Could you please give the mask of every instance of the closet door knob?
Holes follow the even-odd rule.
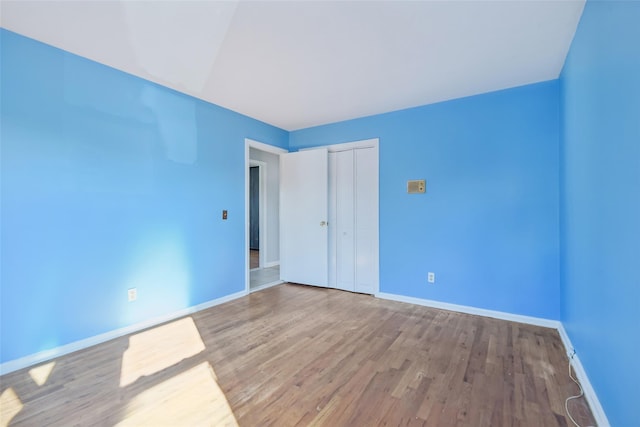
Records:
[[[320,224],[320,226],[324,226],[328,225],[328,222],[324,221],[321,221]]]

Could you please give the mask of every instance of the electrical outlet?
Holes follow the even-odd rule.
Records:
[[[128,290],[128,302],[131,302],[136,300],[137,298],[137,288],[131,288],[129,289]]]
[[[428,275],[428,282],[431,283],[435,283],[435,273],[433,272],[429,272]]]

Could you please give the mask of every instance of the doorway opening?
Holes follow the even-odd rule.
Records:
[[[246,196],[245,210],[246,224],[246,267],[245,288],[248,293],[281,283],[280,273],[279,190],[279,154],[287,152],[285,150],[255,141],[246,138],[245,142]]]
[[[267,166],[265,162],[257,161],[250,158],[249,177],[249,231],[250,271],[262,268],[264,269],[266,248],[261,249],[261,241],[267,237],[261,238],[262,233],[266,235],[265,218],[266,214],[265,209],[266,187],[266,176]],[[267,242],[262,242],[263,245]]]

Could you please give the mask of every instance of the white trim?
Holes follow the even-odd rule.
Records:
[[[516,322],[557,329],[562,326],[560,321],[555,320],[521,315],[461,305],[447,303],[431,300],[418,298],[386,293],[376,293],[376,297],[389,300],[414,304],[451,311],[488,317]]]
[[[265,267],[263,268],[269,268],[277,266],[280,264],[279,260],[276,261],[268,262],[265,263]]]
[[[157,317],[128,326],[80,340],[54,348],[9,361],[0,364],[0,375],[4,375],[18,370],[74,352],[146,329],[156,326],[160,324],[204,310],[239,298],[247,295],[247,291],[240,291],[235,293],[165,315]]]
[[[282,148],[264,143],[254,140],[245,137],[245,143],[252,148],[278,155],[279,154],[286,153],[290,152],[286,149]]]
[[[250,148],[254,148],[263,151],[277,155],[288,152],[288,150],[267,144],[247,138],[245,138],[245,162],[244,166],[245,172],[245,220],[245,269],[245,292],[250,293],[250,269],[249,240],[249,177],[250,155]]]
[[[563,325],[562,324],[558,327],[558,331],[562,342],[565,348],[566,353],[568,357],[572,357],[571,356],[574,350],[574,348],[565,330]]]
[[[299,151],[304,151],[325,148],[330,152],[348,151],[353,149],[372,148],[377,148],[379,144],[379,138],[373,138],[371,139],[361,140],[349,142],[335,144],[322,146],[303,148],[299,149]]]
[[[577,353],[573,354],[575,348],[572,344],[568,335],[563,325],[559,324],[558,331],[568,356],[570,359],[576,376],[582,387],[586,399],[589,405],[597,425],[600,427],[611,427],[603,408],[590,382]]]
[[[355,141],[337,144],[334,144],[327,146],[328,151],[331,152],[345,151],[354,149],[373,148],[378,148],[379,144],[379,138],[371,138],[373,139],[361,140]]]
[[[258,291],[260,291],[271,287],[285,283],[285,282],[281,280],[277,280],[277,281],[272,282],[261,285],[251,289],[250,292],[251,293]]]

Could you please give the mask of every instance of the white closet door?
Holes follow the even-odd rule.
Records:
[[[335,152],[335,196],[336,222],[334,228],[336,232],[336,279],[335,288],[351,291],[355,291],[355,231],[354,226],[355,222],[354,179],[354,150]]]
[[[337,186],[336,163],[336,159],[337,153],[333,152],[328,152],[328,208],[329,216],[328,239],[328,267],[329,271],[328,282],[328,286],[332,288],[336,288],[337,276],[337,219],[336,198]]]
[[[378,290],[378,191],[378,158],[377,149],[373,148],[355,149],[355,258],[355,292],[374,293]]]
[[[281,229],[281,279],[285,281],[326,287],[328,283],[328,174],[328,160],[327,149],[319,149],[280,155],[281,207],[280,211]]]

